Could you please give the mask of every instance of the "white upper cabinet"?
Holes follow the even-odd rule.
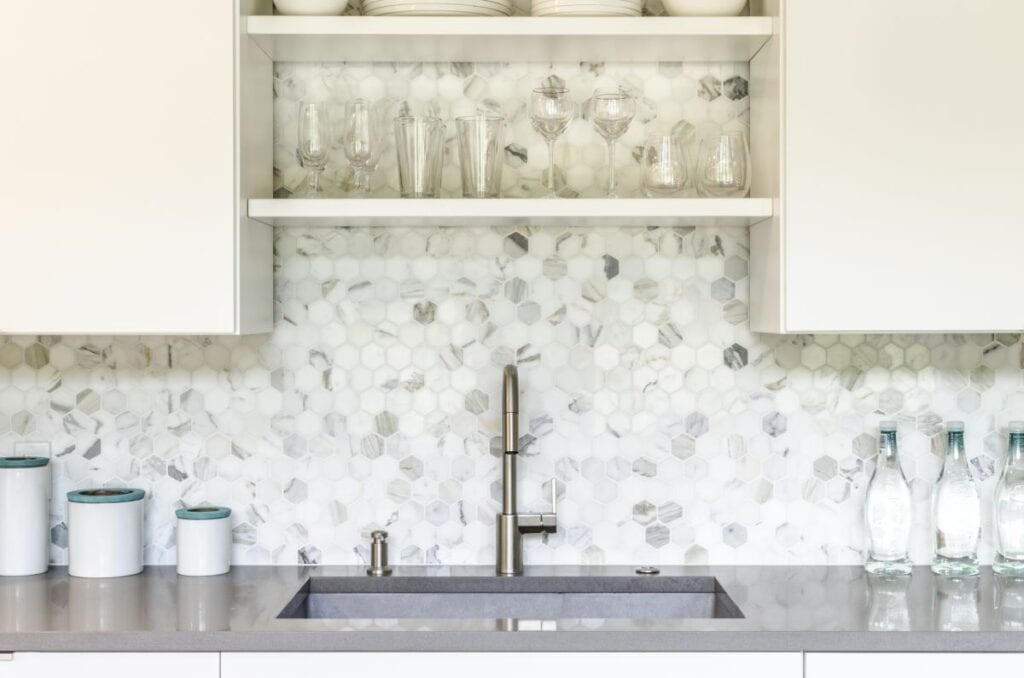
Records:
[[[757,168],[755,194],[781,196],[775,218],[752,230],[752,329],[772,333],[837,332],[978,332],[1024,329],[1024,305],[1016,299],[1024,253],[1024,133],[1024,90],[1013,84],[1024,64],[1019,33],[1024,21],[1024,2],[1013,0],[788,0],[765,3],[780,14],[780,35],[752,61],[753,143],[767,165],[780,158],[779,170]]]
[[[268,117],[240,121],[237,111],[241,97],[272,97],[270,60],[239,35],[239,14],[253,10],[252,3],[229,0],[179,0],[172,2],[52,0],[6,4],[0,22],[0,60],[7,64],[0,118],[0,334],[229,334],[270,331],[272,320],[272,229],[245,218],[243,197],[270,197],[272,122]]]

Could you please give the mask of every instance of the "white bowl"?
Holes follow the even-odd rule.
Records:
[[[290,15],[340,15],[346,8],[350,0],[272,0],[279,14]]]
[[[747,0],[662,0],[662,4],[669,15],[676,16],[737,16],[747,4]]]

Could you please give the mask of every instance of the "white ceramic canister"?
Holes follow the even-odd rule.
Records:
[[[50,557],[49,527],[51,486],[51,474],[48,456],[26,456],[25,451],[29,449],[28,443],[16,447],[16,456],[0,457],[0,576],[24,576],[44,573],[48,570]],[[43,443],[32,444],[32,448],[48,451],[49,445]]]
[[[232,510],[222,507],[199,507],[176,510],[177,519],[177,571],[179,575],[190,576],[212,576],[225,574],[230,570],[231,562],[232,533],[230,516]]]
[[[69,574],[74,577],[97,578],[119,577],[137,574],[143,570],[144,490],[103,488],[68,492],[68,514]]]

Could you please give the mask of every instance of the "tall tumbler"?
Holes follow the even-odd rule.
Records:
[[[496,198],[500,196],[503,156],[505,121],[504,116],[474,115],[456,119],[458,137],[463,196],[467,198]]]
[[[395,119],[396,146],[401,194],[403,198],[437,198],[440,194],[441,174],[445,125],[441,119],[434,117],[403,116]]]

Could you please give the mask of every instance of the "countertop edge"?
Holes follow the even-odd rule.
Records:
[[[1024,634],[1014,632],[864,631],[703,631],[697,632],[653,631],[648,633],[587,631],[579,632],[520,631],[504,633],[451,631],[314,633],[270,631],[171,632],[149,631],[127,632],[37,632],[0,634],[0,652],[977,652],[1024,652]]]

